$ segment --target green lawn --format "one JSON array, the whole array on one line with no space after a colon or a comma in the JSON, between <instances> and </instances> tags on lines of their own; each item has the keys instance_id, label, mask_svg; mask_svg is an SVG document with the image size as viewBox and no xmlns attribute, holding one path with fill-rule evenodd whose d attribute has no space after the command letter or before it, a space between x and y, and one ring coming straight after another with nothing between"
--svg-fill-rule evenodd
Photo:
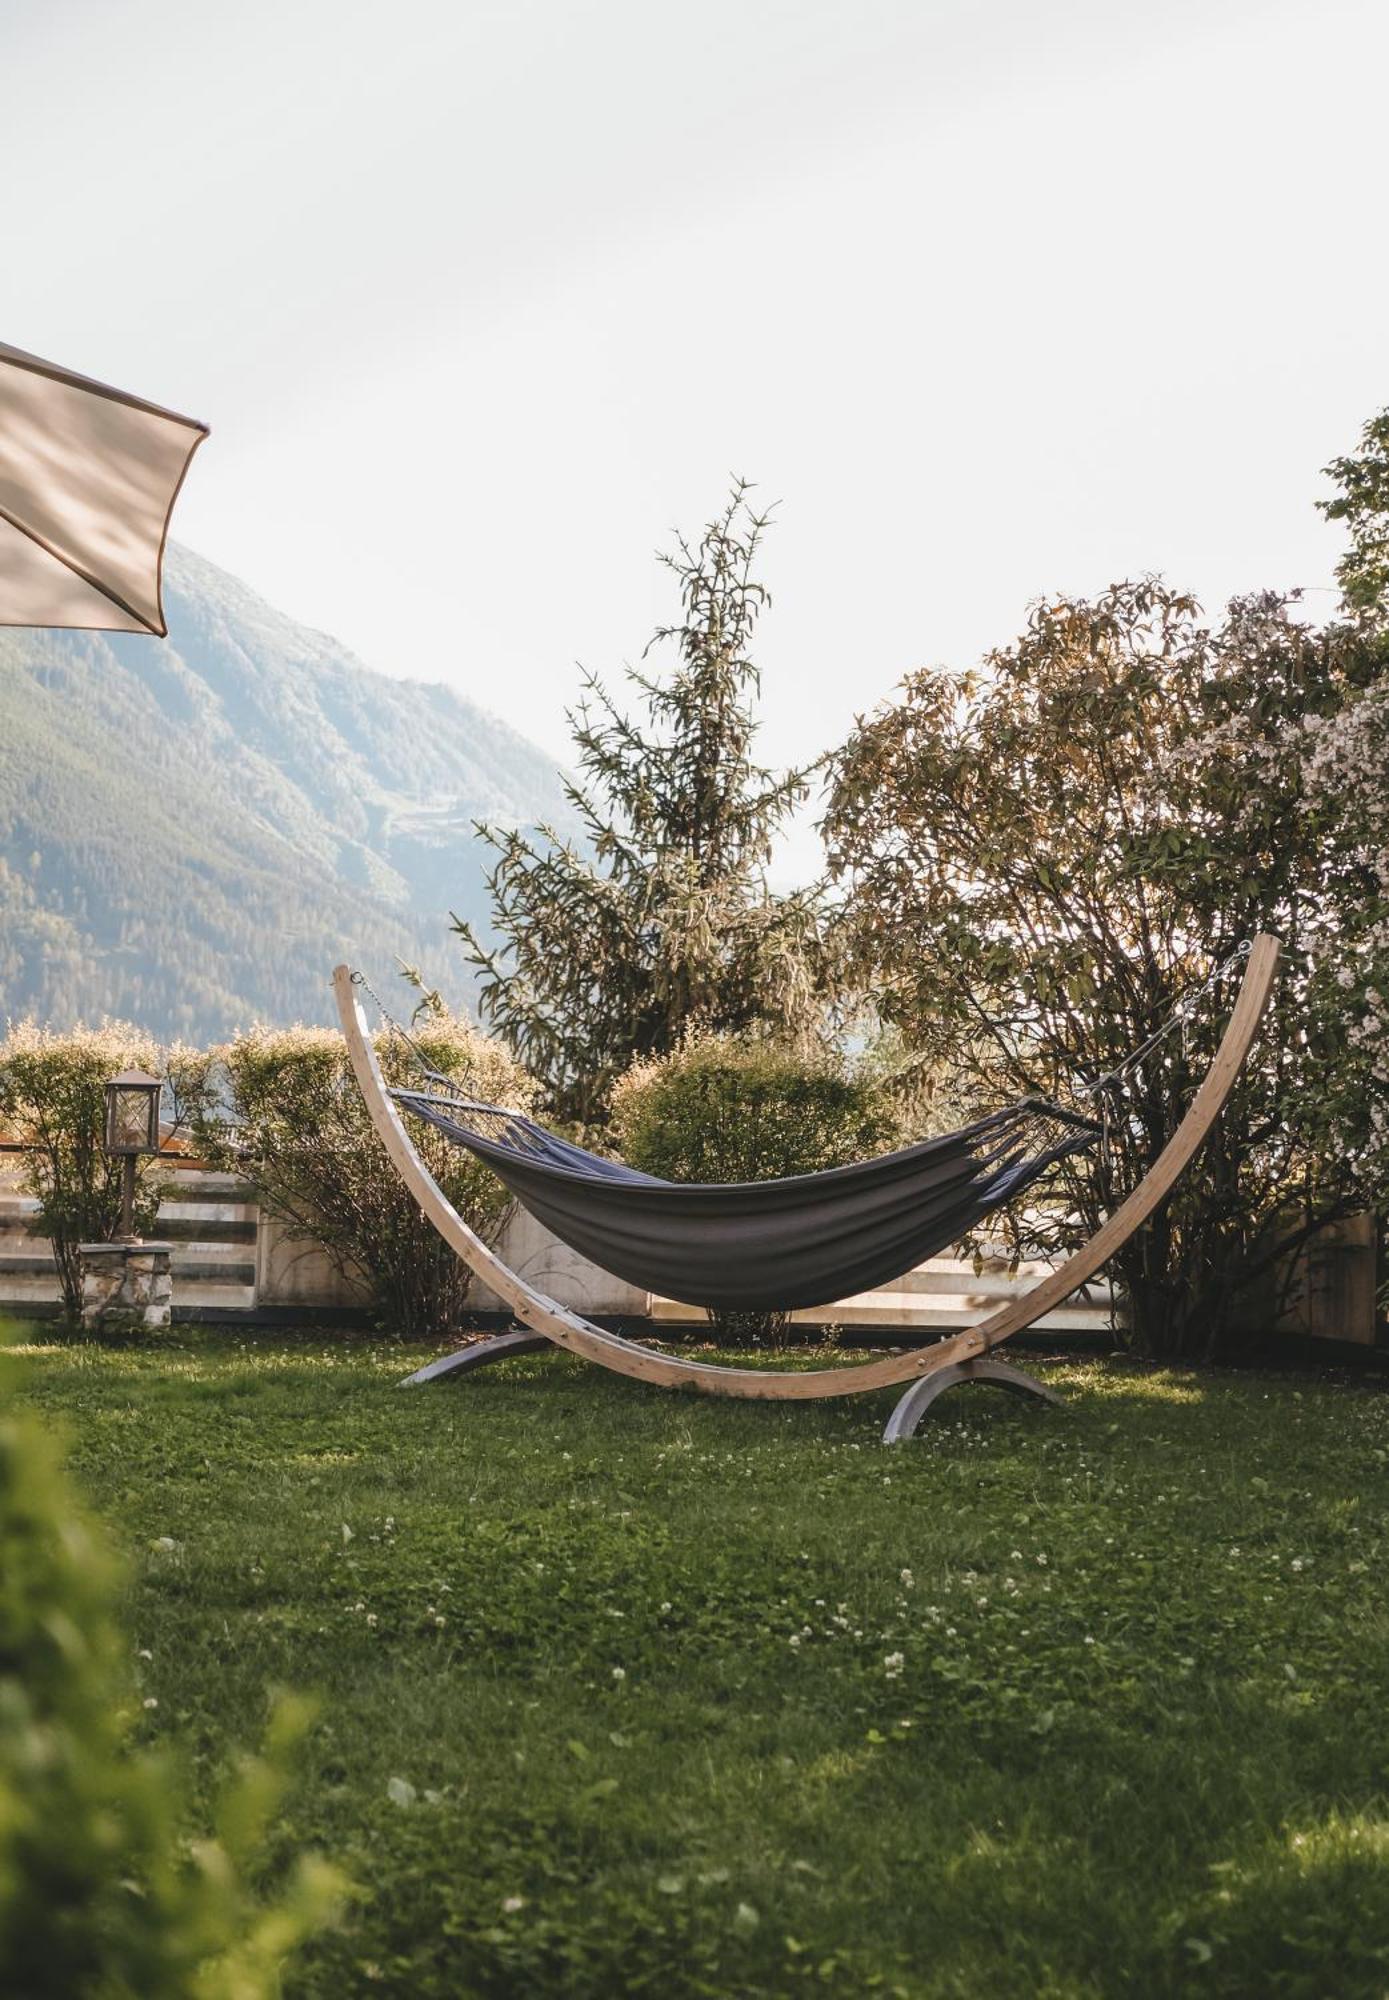
<instances>
[{"instance_id":1,"label":"green lawn","mask_svg":"<svg viewBox=\"0 0 1389 2000\"><path fill-rule=\"evenodd\" d=\"M208 1337L144 1355L42 1345L35 1334L26 1394L67 1429L76 1476L134 1563L126 1621L150 1732L178 1746L205 1801L234 1748L259 1740L271 1687L314 1690L322 1702L282 1841L322 1847L353 1874L360 1900L290 1976L292 1995L662 1996L892 1993L909 1996L1376 1995L1389 1993L1389 1395L1376 1386L1261 1375L1190 1377L1091 1363L1050 1367L1069 1404L1053 1411L972 1389L951 1394L912 1443L887 1452L876 1441L891 1398L783 1409L674 1397L548 1356L454 1385L400 1394L398 1349Z\"/></svg>"}]
</instances>

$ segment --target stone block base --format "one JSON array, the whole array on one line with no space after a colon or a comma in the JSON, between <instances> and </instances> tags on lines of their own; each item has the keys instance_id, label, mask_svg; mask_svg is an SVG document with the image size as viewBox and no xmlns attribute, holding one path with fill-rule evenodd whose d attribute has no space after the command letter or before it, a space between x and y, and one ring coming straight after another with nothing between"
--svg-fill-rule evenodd
<instances>
[{"instance_id":1,"label":"stone block base","mask_svg":"<svg viewBox=\"0 0 1389 2000\"><path fill-rule=\"evenodd\" d=\"M81 1321L85 1332L104 1338L132 1338L169 1328L172 1298L171 1244L162 1242L88 1244L80 1246L83 1297Z\"/></svg>"}]
</instances>

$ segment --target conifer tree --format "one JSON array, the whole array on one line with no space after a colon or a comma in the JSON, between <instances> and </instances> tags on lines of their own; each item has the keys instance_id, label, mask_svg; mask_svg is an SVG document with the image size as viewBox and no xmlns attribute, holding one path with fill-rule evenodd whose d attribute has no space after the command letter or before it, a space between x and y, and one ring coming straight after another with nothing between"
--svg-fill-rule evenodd
<instances>
[{"instance_id":1,"label":"conifer tree","mask_svg":"<svg viewBox=\"0 0 1389 2000\"><path fill-rule=\"evenodd\" d=\"M603 1122L612 1083L634 1058L665 1054L691 1026L737 1031L764 1024L797 1032L815 1019L825 979L822 884L788 895L772 894L765 877L775 833L807 795L813 767L774 773L753 761L759 676L749 652L768 593L754 573L769 515L753 508L748 484L740 480L695 545L678 536L674 549L658 555L679 586L678 622L658 628L628 680L640 696L641 717L626 714L592 673L569 720L580 776L567 790L587 832L583 848L543 826L532 831L477 826L498 857L488 879L500 947L488 949L465 922L454 919L480 977L480 1013L542 1084L550 1114L583 1127ZM664 675L643 664L662 649L674 655Z\"/></svg>"}]
</instances>

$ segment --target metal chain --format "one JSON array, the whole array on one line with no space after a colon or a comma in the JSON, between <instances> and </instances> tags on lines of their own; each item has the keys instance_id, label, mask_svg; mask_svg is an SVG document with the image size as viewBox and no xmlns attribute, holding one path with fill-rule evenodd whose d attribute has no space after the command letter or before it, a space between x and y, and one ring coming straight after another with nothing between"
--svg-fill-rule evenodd
<instances>
[{"instance_id":1,"label":"metal chain","mask_svg":"<svg viewBox=\"0 0 1389 2000\"><path fill-rule=\"evenodd\" d=\"M369 996L391 1034L398 1037L405 1044L422 1074L432 1082L452 1089L453 1080L434 1069L427 1061L415 1039L391 1013L364 974L355 970L350 973L351 984L359 987Z\"/></svg>"},{"instance_id":2,"label":"metal chain","mask_svg":"<svg viewBox=\"0 0 1389 2000\"><path fill-rule=\"evenodd\" d=\"M1131 1072L1140 1067L1157 1047L1179 1029L1184 1033L1199 1004L1233 968L1247 958L1252 950L1252 942L1244 941L1206 977L1200 986L1192 989L1177 1005L1169 1018L1142 1043L1111 1070L1091 1083L1075 1085L1077 1095L1098 1097L1107 1103L1107 1093L1115 1089Z\"/></svg>"},{"instance_id":3,"label":"metal chain","mask_svg":"<svg viewBox=\"0 0 1389 2000\"><path fill-rule=\"evenodd\" d=\"M523 1114L508 1107L499 1107L459 1095L457 1079L433 1068L426 1059L417 1041L391 1013L363 973L354 970L350 974L352 984L359 987L369 996L389 1031L403 1042L424 1078L442 1091L442 1097L431 1098L430 1093L392 1090L391 1095L406 1101L416 1096L422 1105L426 1103L486 1116L509 1129L526 1124Z\"/></svg>"}]
</instances>

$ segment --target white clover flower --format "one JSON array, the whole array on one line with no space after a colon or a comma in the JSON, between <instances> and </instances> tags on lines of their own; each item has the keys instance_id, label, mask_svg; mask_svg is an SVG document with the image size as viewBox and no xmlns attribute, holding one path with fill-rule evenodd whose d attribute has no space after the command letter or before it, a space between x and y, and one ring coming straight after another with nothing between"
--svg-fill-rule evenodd
<instances>
[{"instance_id":1,"label":"white clover flower","mask_svg":"<svg viewBox=\"0 0 1389 2000\"><path fill-rule=\"evenodd\" d=\"M626 1676L626 1669L619 1665L615 1665L611 1670L611 1676L614 1681L621 1682L625 1680Z\"/></svg>"}]
</instances>

